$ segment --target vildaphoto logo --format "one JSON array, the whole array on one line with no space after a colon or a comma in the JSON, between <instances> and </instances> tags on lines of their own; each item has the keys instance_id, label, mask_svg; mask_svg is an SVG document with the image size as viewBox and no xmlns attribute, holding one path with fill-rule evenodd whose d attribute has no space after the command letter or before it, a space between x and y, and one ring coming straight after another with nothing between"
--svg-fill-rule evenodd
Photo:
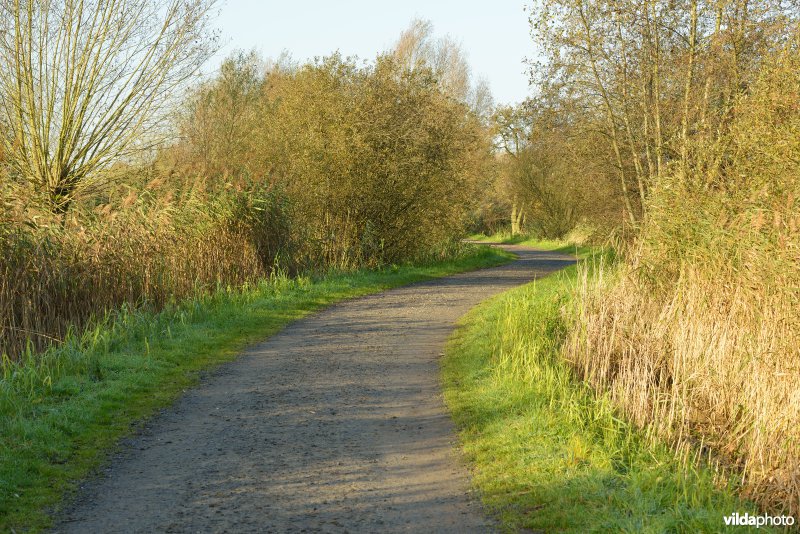
<instances>
[{"instance_id":1,"label":"vildaphoto logo","mask_svg":"<svg viewBox=\"0 0 800 534\"><path fill-rule=\"evenodd\" d=\"M795 523L795 517L790 516L751 515L748 513L740 514L737 512L723 518L726 526L747 526L759 528L763 526L793 526Z\"/></svg>"}]
</instances>

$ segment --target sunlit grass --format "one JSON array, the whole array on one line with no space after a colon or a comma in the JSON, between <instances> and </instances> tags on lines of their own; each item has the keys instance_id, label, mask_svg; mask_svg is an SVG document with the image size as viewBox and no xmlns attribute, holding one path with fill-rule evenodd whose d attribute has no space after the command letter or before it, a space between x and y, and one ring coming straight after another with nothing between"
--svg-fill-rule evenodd
<instances>
[{"instance_id":1,"label":"sunlit grass","mask_svg":"<svg viewBox=\"0 0 800 534\"><path fill-rule=\"evenodd\" d=\"M680 458L666 444L650 438L620 417L609 399L576 380L571 366L563 359L561 348L569 330L562 313L576 283L577 270L575 266L499 296L469 312L449 344L444 362L445 395L460 431L463 447L474 468L473 481L491 512L500 517L504 531L516 532L524 528L540 532L724 532L723 517L735 511L754 513L754 506L739 501L728 481L691 455Z\"/></svg>"},{"instance_id":2,"label":"sunlit grass","mask_svg":"<svg viewBox=\"0 0 800 534\"><path fill-rule=\"evenodd\" d=\"M455 259L419 267L409 266L331 275L315 279L275 276L243 291L223 291L170 308L157 314L140 311L120 312L82 335L72 335L64 344L39 355L30 353L18 362L4 361L0 378L0 531L41 529L50 525L49 512L56 510L63 495L73 489L77 481L99 465L122 436L132 432L136 424L176 398L185 389L197 383L200 371L235 358L246 345L265 338L290 322L335 301L456 272L503 263L511 256L501 251L483 247L469 251Z\"/></svg>"},{"instance_id":3,"label":"sunlit grass","mask_svg":"<svg viewBox=\"0 0 800 534\"><path fill-rule=\"evenodd\" d=\"M501 231L488 236L484 234L471 234L466 239L470 241L489 243L496 243L522 245L541 250L571 254L577 257L583 257L599 250L597 247L574 243L567 240L553 240L543 239L532 236L519 234L513 235L507 232Z\"/></svg>"}]
</instances>

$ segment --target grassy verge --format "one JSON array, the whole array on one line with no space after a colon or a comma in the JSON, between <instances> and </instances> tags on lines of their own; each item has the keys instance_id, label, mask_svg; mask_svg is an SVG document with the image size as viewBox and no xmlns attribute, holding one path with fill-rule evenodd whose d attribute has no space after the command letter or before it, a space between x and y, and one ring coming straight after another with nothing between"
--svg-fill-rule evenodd
<instances>
[{"instance_id":1,"label":"grassy verge","mask_svg":"<svg viewBox=\"0 0 800 534\"><path fill-rule=\"evenodd\" d=\"M596 248L584 245L580 245L566 241L541 239L525 235L512 235L509 233L500 232L489 236L482 234L475 234L468 236L467 240L488 243L493 243L514 244L527 246L541 250L572 254L578 257L584 257L596 251Z\"/></svg>"},{"instance_id":2,"label":"grassy verge","mask_svg":"<svg viewBox=\"0 0 800 534\"><path fill-rule=\"evenodd\" d=\"M403 266L384 270L332 275L315 280L276 278L244 291L225 291L154 314L124 311L81 336L73 336L64 344L39 356L29 355L21 362L3 362L0 383L0 531L46 529L63 496L75 487L76 482L102 463L121 437L131 432L138 423L175 399L185 389L197 383L201 371L234 358L247 344L264 339L290 322L335 301L461 271L504 263L510 255L484 246L455 260L422 267Z\"/></svg>"},{"instance_id":3,"label":"grassy verge","mask_svg":"<svg viewBox=\"0 0 800 534\"><path fill-rule=\"evenodd\" d=\"M690 458L679 459L665 444L656 442L620 419L608 401L574 379L571 369L561 356L560 347L568 328L561 312L574 286L578 270L574 267L505 293L476 308L467 315L449 343L443 365L446 399L461 433L463 447L474 468L473 480L489 509L500 519L503 529L512 533L524 528L549 532L725 532L723 517L735 511L755 513L754 506L738 501L730 484L723 483L713 470Z\"/></svg>"}]
</instances>

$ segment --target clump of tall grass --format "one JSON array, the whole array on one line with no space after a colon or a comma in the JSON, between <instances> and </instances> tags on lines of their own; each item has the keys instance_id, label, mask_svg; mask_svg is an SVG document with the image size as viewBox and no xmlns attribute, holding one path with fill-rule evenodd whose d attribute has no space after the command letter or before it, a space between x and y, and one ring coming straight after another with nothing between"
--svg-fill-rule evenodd
<instances>
[{"instance_id":1,"label":"clump of tall grass","mask_svg":"<svg viewBox=\"0 0 800 534\"><path fill-rule=\"evenodd\" d=\"M506 293L471 312L467 326L457 332L444 362L445 396L460 427L468 456L476 462L474 481L480 489L485 503L499 514L504 531L549 530L564 532L719 532L723 516L733 510L752 513L756 507L736 497L726 477L712 466L695 464L692 458L674 456L663 440L652 439L625 419L608 392L595 389L576 379L574 369L563 357L564 343L569 339L572 315L563 313L577 304L570 290L576 285L576 267L572 267Z\"/></svg>"},{"instance_id":2,"label":"clump of tall grass","mask_svg":"<svg viewBox=\"0 0 800 534\"><path fill-rule=\"evenodd\" d=\"M194 188L181 191L152 182L146 188L131 191L115 201L77 211L68 219L60 221L44 217L12 220L0 226L0 351L13 359L25 352L38 352L52 343L63 340L71 330L79 332L92 321L121 306L160 309L169 303L197 296L221 287L238 287L269 275L275 261L287 247L287 225L283 201L277 193L256 188L243 192L231 192L211 198Z\"/></svg>"},{"instance_id":3,"label":"clump of tall grass","mask_svg":"<svg viewBox=\"0 0 800 534\"><path fill-rule=\"evenodd\" d=\"M584 273L573 312L574 324L566 345L566 355L578 373L598 390L608 392L615 405L633 421L681 447L700 448L740 475L744 493L768 510L800 515L800 326L800 81L800 57L792 50L767 67L750 94L738 103L729 135L699 148L695 166L687 172L677 171L654 191L648 220L625 265L589 277Z\"/></svg>"}]
</instances>

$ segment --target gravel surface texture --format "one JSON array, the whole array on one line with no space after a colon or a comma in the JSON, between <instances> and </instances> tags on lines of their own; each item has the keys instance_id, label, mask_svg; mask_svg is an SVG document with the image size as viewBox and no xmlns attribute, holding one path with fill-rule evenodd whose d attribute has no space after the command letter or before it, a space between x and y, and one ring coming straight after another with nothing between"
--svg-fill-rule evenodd
<instances>
[{"instance_id":1,"label":"gravel surface texture","mask_svg":"<svg viewBox=\"0 0 800 534\"><path fill-rule=\"evenodd\" d=\"M456 275L339 303L298 321L214 371L125 442L103 471L84 483L73 502L57 520L56 533L161 532L493 532L495 524L483 512L478 497L470 493L469 470L458 456L456 434L441 396L439 358L457 319L472 307L491 296L573 263L572 257L507 245L520 259L503 266Z\"/></svg>"}]
</instances>

